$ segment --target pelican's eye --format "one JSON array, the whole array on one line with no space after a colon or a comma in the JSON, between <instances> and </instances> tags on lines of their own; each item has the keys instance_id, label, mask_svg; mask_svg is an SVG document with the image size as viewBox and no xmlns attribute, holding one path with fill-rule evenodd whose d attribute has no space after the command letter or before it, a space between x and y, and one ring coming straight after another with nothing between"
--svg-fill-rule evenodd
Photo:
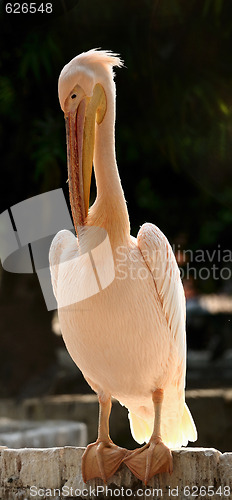
<instances>
[{"instance_id":1,"label":"pelican's eye","mask_svg":"<svg viewBox=\"0 0 232 500\"><path fill-rule=\"evenodd\" d=\"M78 96L76 94L72 94L71 97L73 99L74 99Z\"/></svg>"}]
</instances>

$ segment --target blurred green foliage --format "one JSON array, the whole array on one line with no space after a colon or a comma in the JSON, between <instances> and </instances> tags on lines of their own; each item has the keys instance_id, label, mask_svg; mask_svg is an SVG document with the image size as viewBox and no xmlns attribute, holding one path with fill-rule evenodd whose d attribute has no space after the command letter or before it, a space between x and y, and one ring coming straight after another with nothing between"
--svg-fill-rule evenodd
<instances>
[{"instance_id":1,"label":"blurred green foliage","mask_svg":"<svg viewBox=\"0 0 232 500\"><path fill-rule=\"evenodd\" d=\"M8 15L1 9L0 66L0 99L1 197L2 210L30 196L62 186L67 196L66 152L64 122L57 98L57 79L64 64L77 54L94 47L110 49L120 54L125 61L126 69L117 70L117 113L116 140L118 164L130 214L133 235L145 220L156 223L173 243L184 235L184 245L194 249L207 247L212 248L221 243L226 249L231 247L232 206L232 3L224 0L129 0L55 0L52 14Z\"/></svg>"}]
</instances>

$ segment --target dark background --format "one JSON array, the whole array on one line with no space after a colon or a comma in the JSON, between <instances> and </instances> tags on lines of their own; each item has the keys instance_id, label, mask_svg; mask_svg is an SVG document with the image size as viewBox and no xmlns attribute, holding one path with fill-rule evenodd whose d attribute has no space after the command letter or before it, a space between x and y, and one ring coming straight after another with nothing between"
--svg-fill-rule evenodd
<instances>
[{"instance_id":1,"label":"dark background","mask_svg":"<svg viewBox=\"0 0 232 500\"><path fill-rule=\"evenodd\" d=\"M116 70L117 100L116 148L120 176L128 204L133 236L144 221L153 222L165 233L171 244L181 249L206 250L211 254L216 250L231 249L232 205L232 2L220 0L139 0L53 0L53 14L5 14L5 2L0 2L0 143L1 171L0 194L1 212L25 199L62 186L68 201L65 134L63 114L60 109L57 94L57 80L63 65L76 55L93 47L99 47L119 53L125 62L125 68ZM18 275L2 272L0 295L0 396L18 395L34 395L36 380L41 393L53 391L49 385L56 370L56 347L63 342L51 333L52 314L47 311L36 275ZM195 297L200 293L231 293L231 280L213 278L211 273L209 279L184 279L187 298ZM216 253L213 261L220 269L224 264ZM210 268L213 264L206 260L204 266ZM190 333L189 343L195 345ZM195 261L196 268L200 268L201 263ZM231 267L231 262L227 262L226 267Z\"/></svg>"}]
</instances>

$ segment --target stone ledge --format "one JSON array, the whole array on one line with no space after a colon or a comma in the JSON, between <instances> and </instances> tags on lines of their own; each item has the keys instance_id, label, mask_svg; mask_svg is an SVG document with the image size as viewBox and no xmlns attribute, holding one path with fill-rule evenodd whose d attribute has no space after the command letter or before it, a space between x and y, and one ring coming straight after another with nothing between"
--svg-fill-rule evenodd
<instances>
[{"instance_id":1,"label":"stone ledge","mask_svg":"<svg viewBox=\"0 0 232 500\"><path fill-rule=\"evenodd\" d=\"M183 499L195 498L198 491L198 498L232 499L232 453L222 453L212 448L184 448L173 451L174 471L171 476L165 473L154 477L146 487L134 477L126 466L122 465L117 473L110 479L106 485L100 480L89 481L87 485L83 482L81 474L81 459L84 448L65 447L61 448L35 449L0 449L0 498L10 500L20 499L25 500L49 498L53 495L56 499L71 498L83 498L87 499L94 498L104 499L110 497L123 498L127 497L148 498L162 498L166 499L175 498ZM209 496L204 494L208 487ZM199 490L203 487L202 494Z\"/></svg>"}]
</instances>

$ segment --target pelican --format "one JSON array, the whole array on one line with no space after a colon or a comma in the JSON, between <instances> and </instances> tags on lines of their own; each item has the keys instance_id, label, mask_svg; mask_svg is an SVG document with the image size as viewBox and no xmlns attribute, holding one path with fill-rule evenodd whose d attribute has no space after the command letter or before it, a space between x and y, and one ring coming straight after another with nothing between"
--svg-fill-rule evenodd
<instances>
[{"instance_id":1,"label":"pelican","mask_svg":"<svg viewBox=\"0 0 232 500\"><path fill-rule=\"evenodd\" d=\"M113 67L120 67L123 63L117 55L109 51L94 49L74 57L61 71L58 85L59 101L65 117L67 138L67 156L70 202L76 235L66 230L60 231L53 240L49 253L51 276L54 293L57 300L60 325L65 344L72 358L99 399L99 416L98 437L96 442L88 445L82 457L82 473L84 481L97 477L105 481L114 474L123 461L134 475L146 484L154 474L173 471L171 448L179 447L197 439L195 424L185 401L186 347L185 316L185 298L178 267L170 245L163 233L154 224L146 223L140 229L136 239L130 235L129 217L115 157L115 88ZM134 438L142 447L129 451L114 444L109 435L109 422L112 396L128 409L131 431ZM89 207L91 178L93 164L97 190L96 201ZM113 265L113 277L106 286L109 269L112 275L112 261Z\"/></svg>"}]
</instances>

